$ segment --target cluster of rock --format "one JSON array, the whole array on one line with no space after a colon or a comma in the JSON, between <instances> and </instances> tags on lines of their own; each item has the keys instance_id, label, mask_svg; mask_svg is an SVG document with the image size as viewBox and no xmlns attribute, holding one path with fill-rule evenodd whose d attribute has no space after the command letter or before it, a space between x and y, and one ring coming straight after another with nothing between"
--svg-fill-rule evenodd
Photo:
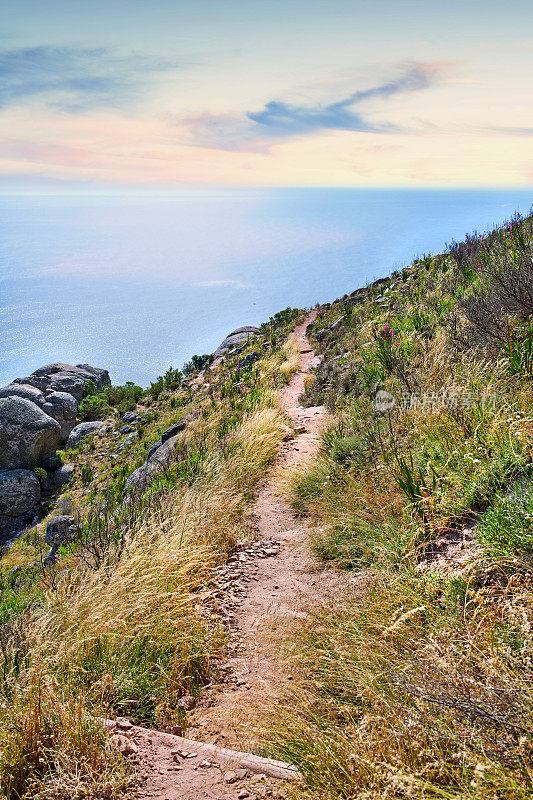
<instances>
[{"instance_id":1,"label":"cluster of rock","mask_svg":"<svg viewBox=\"0 0 533 800\"><path fill-rule=\"evenodd\" d=\"M55 454L60 447L75 448L86 438L107 429L105 421L76 423L79 404L83 398L85 385L91 381L99 391L111 385L108 371L82 363L75 366L59 363L44 365L25 378L17 378L10 384L0 389L0 543L33 521L40 502L44 484L60 486L68 482L72 475L72 467L60 464ZM148 451L145 463L131 474L126 484L126 493L144 490L154 476L169 467L173 460L177 437L191 420L193 415L168 429ZM215 358L238 354L260 330L254 326L244 326L231 332L213 353ZM244 357L239 367L243 368L252 364L260 357L260 353L251 353ZM126 434L132 430L128 423L135 420L136 415L132 413L123 417L124 425L120 432Z\"/></svg>"},{"instance_id":2,"label":"cluster of rock","mask_svg":"<svg viewBox=\"0 0 533 800\"><path fill-rule=\"evenodd\" d=\"M87 382L93 382L98 390L110 385L110 377L106 370L83 364L75 366L57 363L41 367L29 376L17 379L7 386L0 388L0 541L15 533L30 522L41 499L42 483L35 471L35 467L42 467L48 475L56 472L57 484L64 482L66 472L55 457L56 452L62 445L74 446L70 439L76 440L76 416Z\"/></svg>"}]
</instances>

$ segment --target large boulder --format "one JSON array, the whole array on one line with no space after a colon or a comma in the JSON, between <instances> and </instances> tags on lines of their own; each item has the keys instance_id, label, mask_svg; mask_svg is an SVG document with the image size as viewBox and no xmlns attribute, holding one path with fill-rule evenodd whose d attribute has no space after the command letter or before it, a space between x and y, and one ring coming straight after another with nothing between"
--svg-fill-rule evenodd
<instances>
[{"instance_id":1,"label":"large boulder","mask_svg":"<svg viewBox=\"0 0 533 800\"><path fill-rule=\"evenodd\" d=\"M70 542L78 532L78 527L73 517L66 515L52 517L46 525L45 538L46 543L51 547L61 545Z\"/></svg>"},{"instance_id":2,"label":"large boulder","mask_svg":"<svg viewBox=\"0 0 533 800\"><path fill-rule=\"evenodd\" d=\"M52 363L39 368L26 378L16 379L13 383L33 386L47 395L53 392L64 392L72 395L78 402L82 401L85 384L91 381L96 385L97 389L102 389L110 385L109 371L84 364L75 366L59 363Z\"/></svg>"},{"instance_id":3,"label":"large boulder","mask_svg":"<svg viewBox=\"0 0 533 800\"><path fill-rule=\"evenodd\" d=\"M75 426L78 407L78 402L72 395L65 392L52 392L46 396L46 400L42 407L44 412L60 423L61 431L61 438L63 442L67 441L69 435Z\"/></svg>"},{"instance_id":4,"label":"large boulder","mask_svg":"<svg viewBox=\"0 0 533 800\"><path fill-rule=\"evenodd\" d=\"M0 397L6 397L17 396L29 400L42 408L45 401L43 392L31 385L22 383L13 383L1 388L0 389Z\"/></svg>"},{"instance_id":5,"label":"large boulder","mask_svg":"<svg viewBox=\"0 0 533 800\"><path fill-rule=\"evenodd\" d=\"M60 445L61 431L59 423L42 411L39 407L29 400L21 397L0 397L0 469L11 469L33 467L45 458L54 454Z\"/></svg>"},{"instance_id":6,"label":"large boulder","mask_svg":"<svg viewBox=\"0 0 533 800\"><path fill-rule=\"evenodd\" d=\"M143 491L157 474L161 473L171 465L174 459L174 452L179 436L175 435L159 445L156 450L152 452L150 458L130 475L126 482L124 490L125 494L130 493L135 493Z\"/></svg>"},{"instance_id":7,"label":"large boulder","mask_svg":"<svg viewBox=\"0 0 533 800\"><path fill-rule=\"evenodd\" d=\"M161 443L165 443L169 439L174 437L185 429L189 421L185 418L171 426L164 431L161 436Z\"/></svg>"},{"instance_id":8,"label":"large boulder","mask_svg":"<svg viewBox=\"0 0 533 800\"><path fill-rule=\"evenodd\" d=\"M228 335L215 351L213 355L215 358L221 356L227 351L247 341L259 332L259 328L252 326L244 326L235 330Z\"/></svg>"},{"instance_id":9,"label":"large boulder","mask_svg":"<svg viewBox=\"0 0 533 800\"><path fill-rule=\"evenodd\" d=\"M72 464L60 465L55 471L53 479L56 486L63 487L67 485L73 479L74 475L74 467Z\"/></svg>"},{"instance_id":10,"label":"large boulder","mask_svg":"<svg viewBox=\"0 0 533 800\"><path fill-rule=\"evenodd\" d=\"M0 470L0 515L11 517L19 517L35 509L40 500L41 494L41 489L39 481L33 471L22 469Z\"/></svg>"},{"instance_id":11,"label":"large boulder","mask_svg":"<svg viewBox=\"0 0 533 800\"><path fill-rule=\"evenodd\" d=\"M0 544L4 544L12 538L24 528L31 520L27 515L16 517L0 514Z\"/></svg>"},{"instance_id":12,"label":"large boulder","mask_svg":"<svg viewBox=\"0 0 533 800\"><path fill-rule=\"evenodd\" d=\"M96 435L106 423L102 421L94 421L92 422L86 422L76 425L72 430L68 438L66 445L67 450L78 446L85 438Z\"/></svg>"}]
</instances>

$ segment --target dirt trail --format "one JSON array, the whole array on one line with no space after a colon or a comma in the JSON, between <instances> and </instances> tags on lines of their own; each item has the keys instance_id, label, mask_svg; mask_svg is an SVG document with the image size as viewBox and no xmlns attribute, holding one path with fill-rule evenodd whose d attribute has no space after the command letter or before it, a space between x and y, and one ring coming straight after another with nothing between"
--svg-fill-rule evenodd
<instances>
[{"instance_id":1,"label":"dirt trail","mask_svg":"<svg viewBox=\"0 0 533 800\"><path fill-rule=\"evenodd\" d=\"M306 598L320 593L325 583L335 579L319 569L306 544L306 522L297 519L281 495L283 474L310 461L316 452L320 434L328 419L324 407L302 408L298 402L309 370L318 363L305 335L306 327L317 317L314 311L295 329L300 355L300 367L280 396L281 406L293 423L297 435L281 445L278 456L257 496L252 515L259 542L240 549L220 572L219 581L223 581L226 613L231 633L227 661L221 666L224 682L210 689L190 716L191 726L185 734L198 742L197 746L168 734L137 728L116 731L132 742L145 771L146 781L134 795L135 799L180 800L231 800L238 798L257 798L277 794L271 780L257 774L269 769L237 757L231 771L231 759L207 755L200 742L250 753L256 744L253 733L265 707L282 698L291 679L287 672L287 655L280 643L287 645L287 627L305 615ZM286 636L275 636L282 629Z\"/></svg>"}]
</instances>

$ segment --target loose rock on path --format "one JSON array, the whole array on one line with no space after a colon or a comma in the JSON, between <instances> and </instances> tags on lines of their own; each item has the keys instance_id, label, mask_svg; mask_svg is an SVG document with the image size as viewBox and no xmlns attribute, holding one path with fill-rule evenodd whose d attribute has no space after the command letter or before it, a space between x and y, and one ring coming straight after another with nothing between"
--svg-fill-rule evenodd
<instances>
[{"instance_id":1,"label":"loose rock on path","mask_svg":"<svg viewBox=\"0 0 533 800\"><path fill-rule=\"evenodd\" d=\"M279 644L284 640L275 631L286 630L305 615L306 598L322 594L325 581L334 581L333 576L321 572L306 543L306 520L297 519L282 495L282 475L308 463L316 453L321 432L328 420L325 407L302 408L298 399L304 391L306 374L320 362L312 351L305 335L306 327L314 321L318 312L312 311L295 330L300 356L300 367L281 394L280 403L293 424L295 436L282 444L276 460L259 491L251 515L258 539L238 550L218 572L215 582L223 597L219 609L230 631L227 661L219 667L224 680L209 690L189 717L191 726L187 732L188 741L166 733L120 724L115 726L114 735L123 737L116 742L141 763L146 780L133 796L137 799L178 800L254 800L260 797L283 797L283 785L276 780L291 777L291 767L250 755L249 751L257 747L257 720L268 706L282 698L292 677L287 671L287 654Z\"/></svg>"}]
</instances>

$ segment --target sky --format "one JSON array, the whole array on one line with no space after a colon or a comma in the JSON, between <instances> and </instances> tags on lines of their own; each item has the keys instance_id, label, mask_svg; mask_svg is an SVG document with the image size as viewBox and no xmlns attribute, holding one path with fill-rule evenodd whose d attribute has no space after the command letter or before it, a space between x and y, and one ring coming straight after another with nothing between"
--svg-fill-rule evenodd
<instances>
[{"instance_id":1,"label":"sky","mask_svg":"<svg viewBox=\"0 0 533 800\"><path fill-rule=\"evenodd\" d=\"M213 186L452 187L525 187L533 185L533 5L530 0L284 0L36 0L3 0L0 33L0 191L153 190Z\"/></svg>"}]
</instances>

